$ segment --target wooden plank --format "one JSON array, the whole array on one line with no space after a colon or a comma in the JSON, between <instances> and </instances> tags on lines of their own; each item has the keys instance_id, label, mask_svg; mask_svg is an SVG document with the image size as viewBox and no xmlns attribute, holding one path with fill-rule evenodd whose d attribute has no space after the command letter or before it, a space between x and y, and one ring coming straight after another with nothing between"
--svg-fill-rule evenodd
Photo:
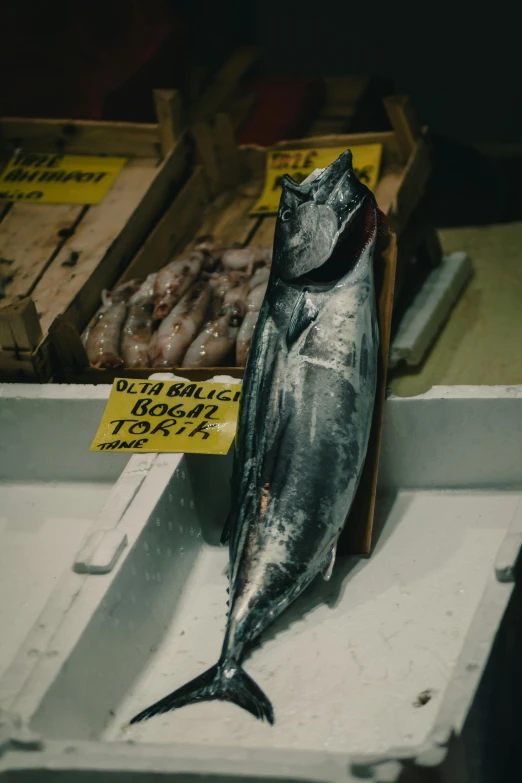
<instances>
[{"instance_id":1,"label":"wooden plank","mask_svg":"<svg viewBox=\"0 0 522 783\"><path fill-rule=\"evenodd\" d=\"M208 192L202 167L198 166L186 184L156 225L121 278L122 282L138 277L143 277L160 269L171 260L175 253L183 247L193 235L201 221L201 216L208 201Z\"/></svg>"},{"instance_id":2,"label":"wooden plank","mask_svg":"<svg viewBox=\"0 0 522 783\"><path fill-rule=\"evenodd\" d=\"M122 231L138 206L155 176L155 170L149 167L143 168L123 168L103 203L90 207L75 233L63 246L34 290L34 294L42 320L42 327L46 333L56 314L65 310L75 295L89 279L108 250ZM77 260L76 265L71 265L75 256Z\"/></svg>"},{"instance_id":3,"label":"wooden plank","mask_svg":"<svg viewBox=\"0 0 522 783\"><path fill-rule=\"evenodd\" d=\"M41 341L43 336L41 326L33 299L28 297L18 302L0 307L0 346L4 349L20 351L33 351Z\"/></svg>"},{"instance_id":4,"label":"wooden plank","mask_svg":"<svg viewBox=\"0 0 522 783\"><path fill-rule=\"evenodd\" d=\"M183 119L182 102L180 94L178 90L154 89L154 95L155 109L158 121L158 132L162 155L165 157L175 145L182 135L183 129Z\"/></svg>"},{"instance_id":5,"label":"wooden plank","mask_svg":"<svg viewBox=\"0 0 522 783\"><path fill-rule=\"evenodd\" d=\"M96 384L112 384L115 378L148 379L152 373L157 372L157 369L147 368L130 369L126 368L119 368L115 370L107 369L98 369L87 366L80 370L66 368L60 376L60 381L67 383ZM216 368L173 368L173 372L178 373L190 381L197 383L208 380L218 375L228 375L239 380L243 377L243 368L233 367L218 367Z\"/></svg>"},{"instance_id":6,"label":"wooden plank","mask_svg":"<svg viewBox=\"0 0 522 783\"><path fill-rule=\"evenodd\" d=\"M191 114L191 122L209 119L224 108L225 103L235 92L239 83L252 67L259 57L259 48L251 46L241 48L232 56L218 73L214 81L196 104Z\"/></svg>"},{"instance_id":7,"label":"wooden plank","mask_svg":"<svg viewBox=\"0 0 522 783\"><path fill-rule=\"evenodd\" d=\"M261 182L251 182L219 196L208 206L193 240L189 245L193 245L196 238L200 236L211 236L220 243L224 245L230 245L236 243L243 245L247 243L259 222L259 218L250 217L249 212L257 200L261 191Z\"/></svg>"},{"instance_id":8,"label":"wooden plank","mask_svg":"<svg viewBox=\"0 0 522 783\"><path fill-rule=\"evenodd\" d=\"M235 131L241 127L250 114L258 99L257 95L254 92L238 89L234 95L226 102L226 112Z\"/></svg>"},{"instance_id":9,"label":"wooden plank","mask_svg":"<svg viewBox=\"0 0 522 783\"><path fill-rule=\"evenodd\" d=\"M8 381L12 382L24 380L31 377L35 379L35 373L31 353L26 352L22 354L17 351L8 351L0 350L0 381Z\"/></svg>"},{"instance_id":10,"label":"wooden plank","mask_svg":"<svg viewBox=\"0 0 522 783\"><path fill-rule=\"evenodd\" d=\"M421 134L421 128L415 115L412 106L409 96L405 95L394 95L384 98L384 105L392 126L397 136L397 142L402 155L405 163L415 148L417 141Z\"/></svg>"},{"instance_id":11,"label":"wooden plank","mask_svg":"<svg viewBox=\"0 0 522 783\"><path fill-rule=\"evenodd\" d=\"M340 135L346 128L347 122L346 117L330 116L320 116L313 124L306 135L309 137L335 135Z\"/></svg>"},{"instance_id":12,"label":"wooden plank","mask_svg":"<svg viewBox=\"0 0 522 783\"><path fill-rule=\"evenodd\" d=\"M53 205L49 204L35 205L15 203L0 225L0 262L2 266L2 275L12 275L12 281L2 284L6 295L11 300L29 295L48 261L72 229L83 210L83 206L73 205Z\"/></svg>"},{"instance_id":13,"label":"wooden plank","mask_svg":"<svg viewBox=\"0 0 522 783\"><path fill-rule=\"evenodd\" d=\"M55 355L56 363L56 373L58 381L64 381L65 373L76 372L80 372L89 366L89 362L86 351L79 333L67 317L62 316L58 316L51 325L49 331L49 338L52 344Z\"/></svg>"},{"instance_id":14,"label":"wooden plank","mask_svg":"<svg viewBox=\"0 0 522 783\"><path fill-rule=\"evenodd\" d=\"M64 120L11 118L2 118L0 122L0 136L15 148L20 147L27 151L42 152L53 152L73 154L151 157L159 158L161 151L157 124Z\"/></svg>"},{"instance_id":15,"label":"wooden plank","mask_svg":"<svg viewBox=\"0 0 522 783\"><path fill-rule=\"evenodd\" d=\"M266 217L261 217L259 225L255 233L252 237L251 242L256 245L267 246L271 246L273 245L276 220L276 216L264 216Z\"/></svg>"},{"instance_id":16,"label":"wooden plank","mask_svg":"<svg viewBox=\"0 0 522 783\"><path fill-rule=\"evenodd\" d=\"M427 182L432 170L430 150L425 140L421 137L418 141L410 158L404 170L398 187L396 203L389 214L393 230L398 234L404 229L412 212L421 200Z\"/></svg>"},{"instance_id":17,"label":"wooden plank","mask_svg":"<svg viewBox=\"0 0 522 783\"><path fill-rule=\"evenodd\" d=\"M382 171L374 193L379 207L386 215L390 215L391 213L396 211L397 205L397 195L403 175L403 168L397 165L393 165L388 167Z\"/></svg>"},{"instance_id":18,"label":"wooden plank","mask_svg":"<svg viewBox=\"0 0 522 783\"><path fill-rule=\"evenodd\" d=\"M380 143L389 153L393 153L397 156L399 152L394 131L384 131L373 133L333 134L328 136L308 137L297 139L281 141L275 144L273 148L278 149L306 149L312 146L321 147L344 146L350 147L350 145Z\"/></svg>"},{"instance_id":19,"label":"wooden plank","mask_svg":"<svg viewBox=\"0 0 522 783\"><path fill-rule=\"evenodd\" d=\"M238 184L241 174L240 163L237 145L234 136L234 132L230 121L227 115L221 113L216 115L214 126L214 138L215 152L218 169L220 173L221 187L226 190L234 187Z\"/></svg>"},{"instance_id":20,"label":"wooden plank","mask_svg":"<svg viewBox=\"0 0 522 783\"><path fill-rule=\"evenodd\" d=\"M356 105L360 100L369 86L370 78L368 75L349 75L345 76L327 77L323 79L325 86L325 101L323 113L327 113L331 106L341 106L352 107Z\"/></svg>"},{"instance_id":21,"label":"wooden plank","mask_svg":"<svg viewBox=\"0 0 522 783\"><path fill-rule=\"evenodd\" d=\"M77 232L64 246L53 262L34 292L45 333L58 314L66 314L78 329L82 330L99 305L101 290L114 284L128 265L184 177L187 163L185 143L179 143L159 167L125 167L102 204L89 209ZM63 266L71 258L71 252L79 253L77 267Z\"/></svg>"},{"instance_id":22,"label":"wooden plank","mask_svg":"<svg viewBox=\"0 0 522 783\"><path fill-rule=\"evenodd\" d=\"M208 123L204 122L195 122L191 128L191 133L195 143L196 151L196 163L202 166L207 183L210 196L215 196L221 189L221 176L216 157L214 139L214 135Z\"/></svg>"}]
</instances>

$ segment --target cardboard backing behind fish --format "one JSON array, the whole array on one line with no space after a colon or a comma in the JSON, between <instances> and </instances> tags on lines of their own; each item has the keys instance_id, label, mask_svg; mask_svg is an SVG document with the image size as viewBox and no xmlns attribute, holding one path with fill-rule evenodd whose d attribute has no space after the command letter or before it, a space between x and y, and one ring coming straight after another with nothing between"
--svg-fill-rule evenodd
<instances>
[{"instance_id":1,"label":"cardboard backing behind fish","mask_svg":"<svg viewBox=\"0 0 522 783\"><path fill-rule=\"evenodd\" d=\"M389 231L386 218L381 212L382 225L374 258L374 270L380 340L378 359L377 385L372 423L366 458L358 489L349 514L348 521L341 534L337 549L337 554L369 554L374 543L373 528L380 448L386 391L387 369L393 307L397 254L397 243L395 234Z\"/></svg>"}]
</instances>

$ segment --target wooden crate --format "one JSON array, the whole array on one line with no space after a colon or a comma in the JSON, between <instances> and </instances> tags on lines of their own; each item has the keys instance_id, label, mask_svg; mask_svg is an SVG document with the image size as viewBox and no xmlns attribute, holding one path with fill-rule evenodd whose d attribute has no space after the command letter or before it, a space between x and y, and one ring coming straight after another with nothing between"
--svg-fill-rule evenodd
<instances>
[{"instance_id":1,"label":"wooden crate","mask_svg":"<svg viewBox=\"0 0 522 783\"><path fill-rule=\"evenodd\" d=\"M388 127L383 101L384 97L392 94L393 90L390 80L368 75L346 75L334 77L327 77L323 79L325 96L321 109L305 135L311 137L334 134L362 132L369 129L380 130Z\"/></svg>"},{"instance_id":2,"label":"wooden crate","mask_svg":"<svg viewBox=\"0 0 522 783\"><path fill-rule=\"evenodd\" d=\"M159 90L155 92L158 124L144 124L58 120L0 119L3 165L13 150L19 148L29 151L124 156L128 161L103 201L96 206L7 203L0 204L0 275L4 296L0 300L0 380L25 381L50 379L54 373L53 351L47 332L58 314L65 314L77 330L83 330L99 301L101 290L114 284L128 265L147 235L175 195L189 171L188 141L183 137L178 94L174 91Z\"/></svg>"},{"instance_id":3,"label":"wooden crate","mask_svg":"<svg viewBox=\"0 0 522 783\"><path fill-rule=\"evenodd\" d=\"M260 51L258 47L252 46L245 46L239 48L229 57L221 68L214 74L208 74L202 69L193 69L189 76L189 82L185 96L185 102L188 107L186 113L188 124L209 121L218 113L226 113L229 117L235 131L244 121L255 104L256 96L249 86L249 78L260 58Z\"/></svg>"},{"instance_id":4,"label":"wooden crate","mask_svg":"<svg viewBox=\"0 0 522 783\"><path fill-rule=\"evenodd\" d=\"M218 241L225 245L234 243L263 245L272 243L276 217L250 217L249 213L262 190L267 150L256 146L236 147L231 125L226 115L217 115L213 127L203 124L193 127L199 162L187 182L125 271L120 282L143 276L162 267L175 255L193 246L200 236L211 234ZM282 142L277 147L295 148L343 146L349 148L359 144L383 143L382 176L375 192L380 207L388 216L392 231L400 237L421 198L424 186L431 170L430 154L424 131L416 128L409 119L411 114L407 100L401 96L390 99L388 106L395 130L387 132L331 136ZM61 381L89 383L111 382L116 377L148 377L154 369L106 370L90 368L79 331L64 317L55 320L51 334L59 359ZM216 373L216 367L203 370L182 370L183 375L199 380L210 377ZM239 368L221 368L218 370L240 378L243 371Z\"/></svg>"}]
</instances>

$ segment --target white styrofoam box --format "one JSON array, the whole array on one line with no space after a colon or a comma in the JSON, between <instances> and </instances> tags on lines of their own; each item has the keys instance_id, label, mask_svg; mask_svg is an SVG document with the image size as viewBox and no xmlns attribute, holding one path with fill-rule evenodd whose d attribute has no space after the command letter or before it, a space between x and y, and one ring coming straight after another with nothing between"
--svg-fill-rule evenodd
<instances>
[{"instance_id":1,"label":"white styrofoam box","mask_svg":"<svg viewBox=\"0 0 522 783\"><path fill-rule=\"evenodd\" d=\"M106 455L91 453L89 448L106 403L109 389L101 387L14 385L1 385L0 390L0 675L5 671L27 633L35 624L53 594L54 617L65 611L82 581L71 569L108 571L126 542L117 531L117 523L139 488L155 456L131 457L127 454ZM28 656L38 656L37 647L28 651Z\"/></svg>"},{"instance_id":2,"label":"white styrofoam box","mask_svg":"<svg viewBox=\"0 0 522 783\"><path fill-rule=\"evenodd\" d=\"M230 458L195 455L159 455L118 524L128 543L110 573L84 575L73 600L50 635L42 637L39 618L0 683L0 704L20 721L21 729L8 723L4 733L19 738L24 727L40 737L41 750L30 754L9 747L4 754L3 766L33 780L41 766L68 771L107 772L107 780L126 780L132 772L140 782L147 771L181 781L198 772L217 782L233 774L244 780L397 780L406 765L444 769L445 780L459 783L486 778L468 777L470 742L464 742L484 674L508 603L514 601L515 564L522 541L522 387L443 387L416 398L387 399L375 527L375 546L370 558L339 558L330 583L318 579L264 635L263 642L246 660L245 667L273 702L277 724L272 728L230 704L218 702L193 705L131 727L127 722L136 712L211 666L218 659L226 620L227 551L217 545L229 502ZM52 614L63 593L56 590L42 614ZM33 733L24 741L35 744Z\"/></svg>"}]
</instances>

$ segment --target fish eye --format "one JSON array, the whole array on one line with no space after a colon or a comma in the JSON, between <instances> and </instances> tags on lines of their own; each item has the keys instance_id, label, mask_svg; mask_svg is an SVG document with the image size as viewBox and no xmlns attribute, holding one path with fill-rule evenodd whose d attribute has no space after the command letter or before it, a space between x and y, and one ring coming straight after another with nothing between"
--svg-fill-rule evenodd
<instances>
[{"instance_id":1,"label":"fish eye","mask_svg":"<svg viewBox=\"0 0 522 783\"><path fill-rule=\"evenodd\" d=\"M289 220L292 214L292 210L289 208L287 208L280 211L280 220L285 221Z\"/></svg>"}]
</instances>

